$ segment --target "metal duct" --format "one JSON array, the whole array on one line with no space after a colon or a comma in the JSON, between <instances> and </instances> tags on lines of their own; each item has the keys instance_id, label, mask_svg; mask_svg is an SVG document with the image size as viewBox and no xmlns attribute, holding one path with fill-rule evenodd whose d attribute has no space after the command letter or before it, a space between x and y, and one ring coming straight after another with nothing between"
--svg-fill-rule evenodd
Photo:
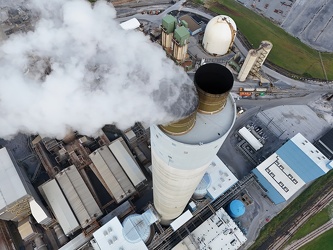
<instances>
[{"instance_id":1,"label":"metal duct","mask_svg":"<svg viewBox=\"0 0 333 250\"><path fill-rule=\"evenodd\" d=\"M175 135L180 135L185 134L191 130L194 127L196 118L196 109L193 113L182 119L176 122L163 126L159 126L161 130L168 134Z\"/></svg>"},{"instance_id":2,"label":"metal duct","mask_svg":"<svg viewBox=\"0 0 333 250\"><path fill-rule=\"evenodd\" d=\"M199 97L199 103L198 112L206 114L213 114L218 112L222 110L225 106L229 93L233 86L234 79L232 73L225 67L219 64L214 63L210 63L202 66L195 72L194 82L197 88L198 93Z\"/></svg>"}]
</instances>

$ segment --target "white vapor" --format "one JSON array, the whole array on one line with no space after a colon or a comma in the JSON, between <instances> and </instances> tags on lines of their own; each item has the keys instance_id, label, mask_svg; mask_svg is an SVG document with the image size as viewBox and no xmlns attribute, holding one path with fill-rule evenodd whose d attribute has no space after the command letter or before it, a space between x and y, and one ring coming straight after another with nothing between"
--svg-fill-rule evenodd
<instances>
[{"instance_id":1,"label":"white vapor","mask_svg":"<svg viewBox=\"0 0 333 250\"><path fill-rule=\"evenodd\" d=\"M122 129L130 127L138 120L150 124L167 122L181 117L189 112L197 98L193 85L184 71L167 58L163 50L149 41L140 31L123 31L115 19L116 13L112 5L100 0L93 7L86 0L30 0L27 6L40 15L33 32L14 34L0 46L0 138L9 138L20 132L31 134L38 133L47 136L61 138L71 129L87 135L93 135L106 124L115 124Z\"/></svg>"}]
</instances>

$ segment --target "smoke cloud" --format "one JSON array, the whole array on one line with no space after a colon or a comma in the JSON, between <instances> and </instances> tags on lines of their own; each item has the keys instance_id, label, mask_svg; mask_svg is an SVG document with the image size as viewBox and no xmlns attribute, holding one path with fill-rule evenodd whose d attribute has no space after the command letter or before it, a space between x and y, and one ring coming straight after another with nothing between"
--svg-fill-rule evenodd
<instances>
[{"instance_id":1,"label":"smoke cloud","mask_svg":"<svg viewBox=\"0 0 333 250\"><path fill-rule=\"evenodd\" d=\"M193 85L185 72L166 57L165 52L140 32L123 30L115 19L116 13L112 5L100 0L92 7L89 2L82 0L33 0L23 3L39 17L32 32L13 34L0 45L0 137L8 139L19 132L31 134L39 133L45 136L61 138L71 129L87 135L93 135L106 124L115 124L122 129L130 127L138 120L149 124L158 123L166 123L184 116L192 110L197 98Z\"/></svg>"}]
</instances>

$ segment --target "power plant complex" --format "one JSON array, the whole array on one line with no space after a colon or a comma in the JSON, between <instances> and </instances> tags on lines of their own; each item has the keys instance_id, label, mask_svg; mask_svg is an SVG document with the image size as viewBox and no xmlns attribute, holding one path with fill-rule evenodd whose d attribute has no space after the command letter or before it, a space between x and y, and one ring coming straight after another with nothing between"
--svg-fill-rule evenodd
<instances>
[{"instance_id":1,"label":"power plant complex","mask_svg":"<svg viewBox=\"0 0 333 250\"><path fill-rule=\"evenodd\" d=\"M161 52L188 71L188 84L175 91L179 93L178 101L164 109L179 120L164 124L150 124L138 121L132 127L122 130L109 124L101 128L97 137L90 137L73 130L63 139L50 138L39 135L25 136L24 153L14 156L15 150L21 150L16 146L0 144L0 248L7 250L24 247L28 249L93 250L117 249L128 250L164 249L169 250L211 249L236 250L252 239L257 232L248 233L255 223L266 223L269 208L292 198L307 184L325 174L333 168L333 129L313 144L300 133L282 142L279 137L280 148L275 145L266 147L268 140L263 128L268 131L270 122L279 131L271 119L267 124L259 121L240 119L235 126L236 117L241 115L248 107L236 107L235 99L243 97L251 98L253 92L260 98L269 93L268 87L240 86L238 96L232 96L235 75L241 83L250 76L261 81L261 68L273 46L270 41L262 41L258 49L250 49L245 59L234 45L237 33L236 23L229 16L219 15L209 19L195 14L172 11L165 14L155 23L133 18L120 24L123 30L141 30L162 47ZM234 147L244 158L228 160L227 154L234 152L229 147ZM6 239L15 237L21 239L21 245L15 245ZM181 117L177 105L189 107ZM25 160L36 161L35 166L25 165ZM243 162L250 166L233 167L236 163ZM159 14L160 10L149 10L149 14ZM226 148L221 148L227 138Z\"/></svg>"}]
</instances>

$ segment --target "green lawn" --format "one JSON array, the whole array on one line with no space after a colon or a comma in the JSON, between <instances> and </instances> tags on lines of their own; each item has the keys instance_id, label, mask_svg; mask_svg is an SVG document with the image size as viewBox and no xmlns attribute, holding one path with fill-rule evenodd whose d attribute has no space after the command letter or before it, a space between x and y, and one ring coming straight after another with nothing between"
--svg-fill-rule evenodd
<instances>
[{"instance_id":1,"label":"green lawn","mask_svg":"<svg viewBox=\"0 0 333 250\"><path fill-rule=\"evenodd\" d=\"M300 239L321 226L331 219L333 202L331 203L321 211L310 218L295 234L292 238L288 241L289 243L295 240Z\"/></svg>"},{"instance_id":2,"label":"green lawn","mask_svg":"<svg viewBox=\"0 0 333 250\"><path fill-rule=\"evenodd\" d=\"M300 248L300 250L328 250L333 249L333 229L331 229L329 230L318 237L316 238L312 241Z\"/></svg>"},{"instance_id":3,"label":"green lawn","mask_svg":"<svg viewBox=\"0 0 333 250\"><path fill-rule=\"evenodd\" d=\"M236 23L238 28L241 32L256 49L262 40L270 40L273 44L273 48L268 57L268 60L280 67L300 75L307 76L311 76L315 78L325 79L318 52L304 44L299 40L290 35L278 26L273 23L268 19L257 14L238 3L234 0L210 0L206 6L212 11L218 14L224 14L233 18ZM327 74L329 80L333 80L333 53L321 53Z\"/></svg>"},{"instance_id":4,"label":"green lawn","mask_svg":"<svg viewBox=\"0 0 333 250\"><path fill-rule=\"evenodd\" d=\"M257 250L269 237L274 235L277 229L281 228L281 225L291 222L288 220L292 216L303 209L304 209L305 202L314 197L317 197L322 194L322 188L327 184L333 182L333 171L330 171L325 175L316 180L314 183L303 192L292 202L283 210L268 223L262 228L260 233L254 244L248 249L253 250Z\"/></svg>"}]
</instances>

